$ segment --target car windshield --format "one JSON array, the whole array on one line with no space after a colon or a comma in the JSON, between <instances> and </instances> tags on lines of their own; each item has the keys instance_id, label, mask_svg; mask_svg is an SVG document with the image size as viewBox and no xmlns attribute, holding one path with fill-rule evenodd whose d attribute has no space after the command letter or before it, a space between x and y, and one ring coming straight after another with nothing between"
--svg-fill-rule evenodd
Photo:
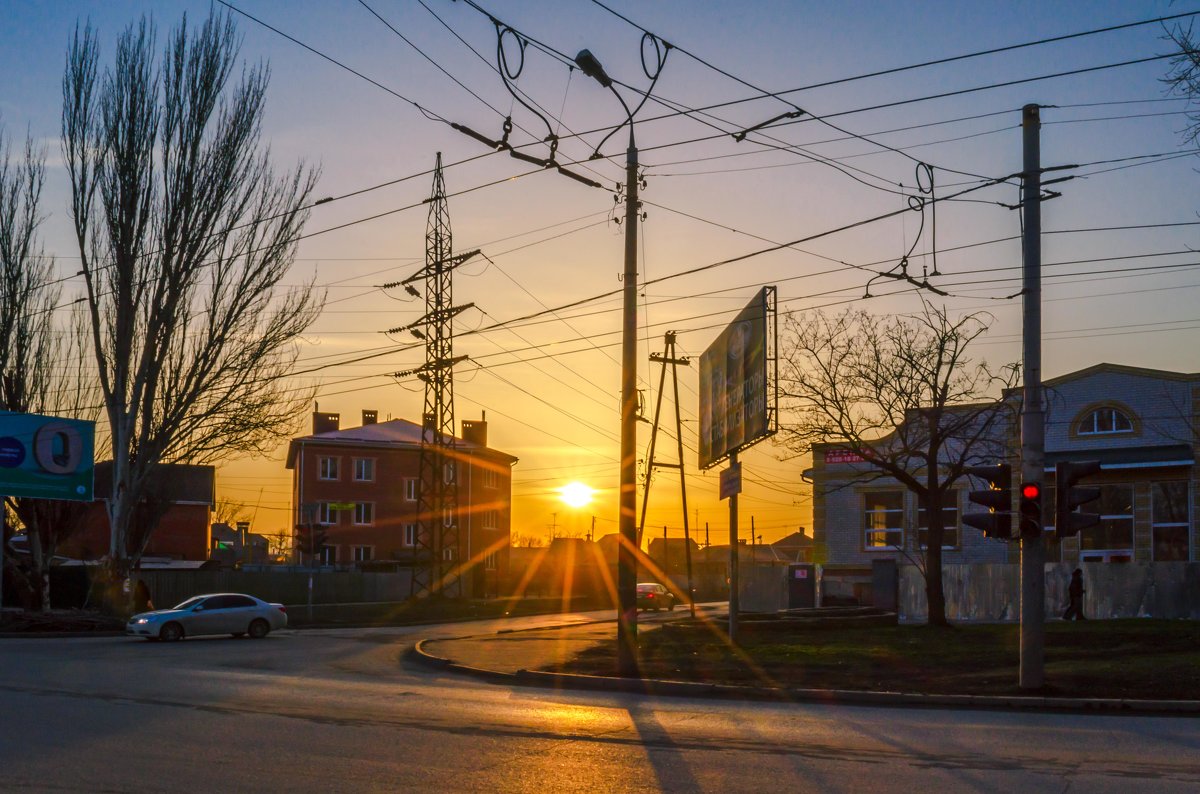
<instances>
[{"instance_id":1,"label":"car windshield","mask_svg":"<svg viewBox=\"0 0 1200 794\"><path fill-rule=\"evenodd\" d=\"M178 610L183 610L192 608L204 600L205 597L200 596L190 598L172 608Z\"/></svg>"}]
</instances>

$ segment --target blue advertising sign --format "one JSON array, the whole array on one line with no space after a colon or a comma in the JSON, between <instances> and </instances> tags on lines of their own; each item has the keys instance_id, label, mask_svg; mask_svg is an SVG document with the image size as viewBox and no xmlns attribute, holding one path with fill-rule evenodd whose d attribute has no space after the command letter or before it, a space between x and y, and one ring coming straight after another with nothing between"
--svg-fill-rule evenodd
<instances>
[{"instance_id":1,"label":"blue advertising sign","mask_svg":"<svg viewBox=\"0 0 1200 794\"><path fill-rule=\"evenodd\" d=\"M0 495L30 498L91 501L93 496L95 422L35 414L0 412Z\"/></svg>"}]
</instances>

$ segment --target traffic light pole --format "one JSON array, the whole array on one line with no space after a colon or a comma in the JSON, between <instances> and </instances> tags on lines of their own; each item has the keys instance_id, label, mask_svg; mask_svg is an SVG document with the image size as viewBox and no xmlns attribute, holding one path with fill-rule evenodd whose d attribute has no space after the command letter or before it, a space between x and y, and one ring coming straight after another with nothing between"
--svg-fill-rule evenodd
<instances>
[{"instance_id":1,"label":"traffic light pole","mask_svg":"<svg viewBox=\"0 0 1200 794\"><path fill-rule=\"evenodd\" d=\"M1022 211L1023 215L1023 376L1024 391L1021 424L1022 482L1041 483L1044 471L1044 414L1041 391L1041 328L1040 237L1041 231L1040 116L1038 104L1027 104L1022 111L1023 149ZM1045 550L1041 532L1023 534L1020 540L1020 569L1021 573L1019 686L1023 690L1039 690L1044 684L1044 652Z\"/></svg>"}]
</instances>

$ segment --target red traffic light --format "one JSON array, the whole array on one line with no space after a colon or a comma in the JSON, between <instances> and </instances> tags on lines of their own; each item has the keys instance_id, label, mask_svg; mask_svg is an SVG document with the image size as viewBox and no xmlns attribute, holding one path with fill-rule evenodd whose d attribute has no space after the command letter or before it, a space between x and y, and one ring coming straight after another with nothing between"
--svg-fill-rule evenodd
<instances>
[{"instance_id":1,"label":"red traffic light","mask_svg":"<svg viewBox=\"0 0 1200 794\"><path fill-rule=\"evenodd\" d=\"M1021 495L1023 499L1034 500L1039 499L1041 495L1041 486L1037 483L1026 483L1021 485Z\"/></svg>"}]
</instances>

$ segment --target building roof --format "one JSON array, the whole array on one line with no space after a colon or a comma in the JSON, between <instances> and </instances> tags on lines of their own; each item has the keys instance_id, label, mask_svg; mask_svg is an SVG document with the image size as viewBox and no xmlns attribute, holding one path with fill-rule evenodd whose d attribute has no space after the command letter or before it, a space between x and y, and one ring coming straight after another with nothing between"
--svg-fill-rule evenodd
<instances>
[{"instance_id":1,"label":"building roof","mask_svg":"<svg viewBox=\"0 0 1200 794\"><path fill-rule=\"evenodd\" d=\"M295 438L290 441L286 464L287 469L294 468L297 451L301 443L364 446L383 446L419 449L422 441L422 426L404 419L396 419L382 422ZM510 464L517 462L517 458L497 450L455 437L454 444L457 449L467 452L487 453L492 456L507 459Z\"/></svg>"},{"instance_id":2,"label":"building roof","mask_svg":"<svg viewBox=\"0 0 1200 794\"><path fill-rule=\"evenodd\" d=\"M1100 373L1113 373L1168 380L1187 381L1199 379L1200 374L1145 368L1109 363L1100 363L1080 370L1044 380L1043 385L1052 386Z\"/></svg>"},{"instance_id":3,"label":"building roof","mask_svg":"<svg viewBox=\"0 0 1200 794\"><path fill-rule=\"evenodd\" d=\"M211 506L215 504L215 466L172 463L163 463L152 466L147 476L146 495L163 498L174 504L202 504ZM113 461L96 462L94 473L94 499L99 500L111 498Z\"/></svg>"}]
</instances>

